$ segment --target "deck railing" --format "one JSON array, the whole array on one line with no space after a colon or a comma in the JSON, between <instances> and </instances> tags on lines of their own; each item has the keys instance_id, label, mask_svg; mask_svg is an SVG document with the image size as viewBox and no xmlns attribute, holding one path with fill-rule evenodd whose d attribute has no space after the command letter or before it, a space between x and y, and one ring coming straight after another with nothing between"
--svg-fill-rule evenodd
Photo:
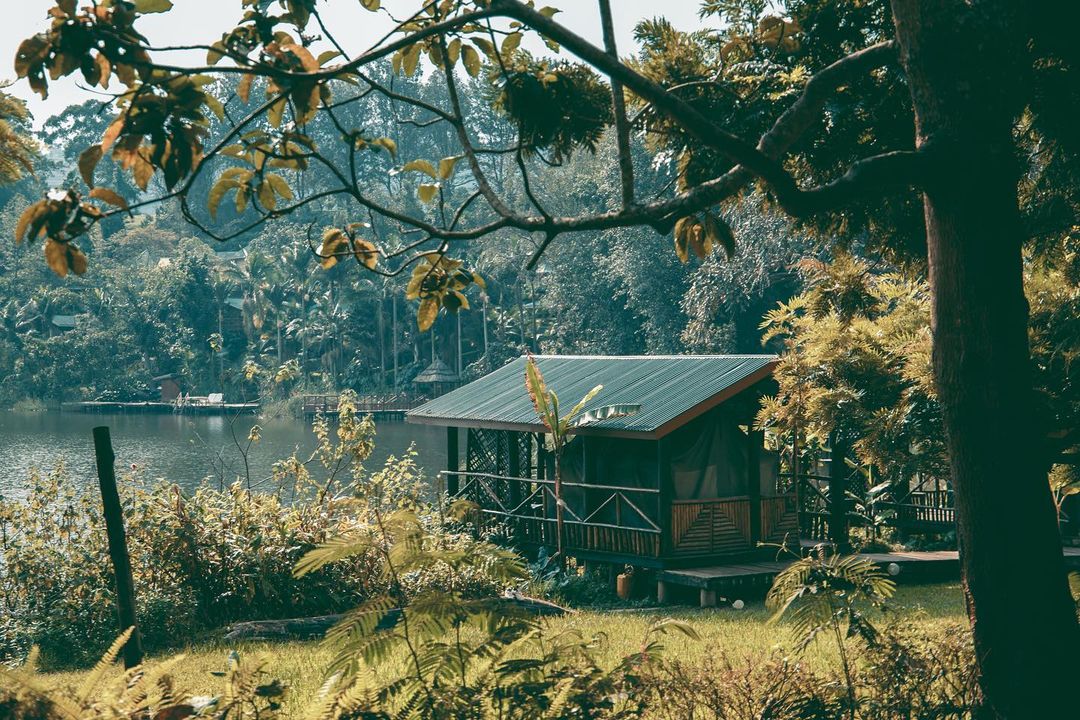
<instances>
[{"instance_id":1,"label":"deck railing","mask_svg":"<svg viewBox=\"0 0 1080 720\"><path fill-rule=\"evenodd\" d=\"M648 509L655 506L658 489L579 482L563 481L561 485L564 499L577 493L591 493L589 511L574 510L573 503L563 502L563 547L568 549L650 557L660 555L660 528ZM475 503L486 520L505 524L520 542L554 547L558 544L554 479L525 478L467 471L443 471L442 477L456 479L458 487L454 497Z\"/></svg>"},{"instance_id":2,"label":"deck railing","mask_svg":"<svg viewBox=\"0 0 1080 720\"><path fill-rule=\"evenodd\" d=\"M424 396L411 393L390 393L386 394L366 395L356 398L356 410L360 414L403 413L412 409L426 400ZM338 412L339 395L334 394L324 394L320 395L304 395L302 401L303 411L305 415L326 414L333 414Z\"/></svg>"}]
</instances>

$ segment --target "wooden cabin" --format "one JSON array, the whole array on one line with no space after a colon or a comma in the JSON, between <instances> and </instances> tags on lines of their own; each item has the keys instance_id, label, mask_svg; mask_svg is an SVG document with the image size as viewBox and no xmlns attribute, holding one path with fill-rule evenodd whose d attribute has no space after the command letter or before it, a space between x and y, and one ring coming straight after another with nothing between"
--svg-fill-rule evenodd
<instances>
[{"instance_id":1,"label":"wooden cabin","mask_svg":"<svg viewBox=\"0 0 1080 720\"><path fill-rule=\"evenodd\" d=\"M567 410L598 383L605 387L587 408L619 404L639 406L635 414L605 420L579 429L563 456L564 547L569 555L588 560L657 568L690 567L775 554L776 550L761 550L757 543L798 543L797 496L780 480L778 456L765 450L762 433L750 429L762 395L774 391L771 375L778 359L768 355L708 356L539 356L535 358L547 383ZM488 520L505 523L521 546L556 546L556 529L553 460L544 445L544 429L536 415L525 386L525 358L519 358L490 374L409 411L408 422L447 427L447 468L443 474L449 495L474 501Z\"/></svg>"}]
</instances>

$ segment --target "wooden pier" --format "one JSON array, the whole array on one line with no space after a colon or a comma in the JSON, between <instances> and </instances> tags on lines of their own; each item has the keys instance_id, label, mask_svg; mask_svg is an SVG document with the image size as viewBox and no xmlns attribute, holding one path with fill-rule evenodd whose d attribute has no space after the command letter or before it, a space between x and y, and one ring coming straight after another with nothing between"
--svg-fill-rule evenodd
<instances>
[{"instance_id":1,"label":"wooden pier","mask_svg":"<svg viewBox=\"0 0 1080 720\"><path fill-rule=\"evenodd\" d=\"M361 415L371 415L377 420L404 421L406 413L426 400L425 397L409 393L396 393L394 394L368 395L358 397L356 403L357 412ZM304 416L308 418L321 414L330 415L338 414L339 395L333 394L324 394L322 395L304 395L302 405Z\"/></svg>"},{"instance_id":2,"label":"wooden pier","mask_svg":"<svg viewBox=\"0 0 1080 720\"><path fill-rule=\"evenodd\" d=\"M87 401L80 402L65 402L61 404L61 411L97 414L170 414L228 416L240 414L256 414L260 407L259 403L189 403L181 404L153 401L141 402Z\"/></svg>"},{"instance_id":3,"label":"wooden pier","mask_svg":"<svg viewBox=\"0 0 1080 720\"><path fill-rule=\"evenodd\" d=\"M662 602L668 600L676 587L699 589L701 607L716 606L718 596L737 593L742 597L762 596L768 590L776 576L793 562L780 560L731 564L694 568L665 570L658 572L658 599ZM864 553L858 555L886 569L895 564L896 582L907 583L941 582L959 579L959 561L957 551L912 551L908 552ZM1080 568L1080 547L1064 547L1065 563L1071 569Z\"/></svg>"}]
</instances>

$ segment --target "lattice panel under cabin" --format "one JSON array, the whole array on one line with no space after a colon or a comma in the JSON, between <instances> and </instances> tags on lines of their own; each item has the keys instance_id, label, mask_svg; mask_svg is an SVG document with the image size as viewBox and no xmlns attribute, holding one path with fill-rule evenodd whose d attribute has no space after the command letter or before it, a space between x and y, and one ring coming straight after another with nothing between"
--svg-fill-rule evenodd
<instances>
[{"instance_id":1,"label":"lattice panel under cabin","mask_svg":"<svg viewBox=\"0 0 1080 720\"><path fill-rule=\"evenodd\" d=\"M750 504L747 499L732 499L701 502L681 502L673 504L671 530L674 550L679 554L706 555L744 552L751 549Z\"/></svg>"}]
</instances>

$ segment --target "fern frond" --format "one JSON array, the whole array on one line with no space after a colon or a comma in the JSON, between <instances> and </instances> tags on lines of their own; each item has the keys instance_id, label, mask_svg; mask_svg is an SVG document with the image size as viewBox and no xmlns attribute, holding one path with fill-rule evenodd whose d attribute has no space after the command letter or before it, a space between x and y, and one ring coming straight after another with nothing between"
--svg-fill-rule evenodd
<instances>
[{"instance_id":1,"label":"fern frond","mask_svg":"<svg viewBox=\"0 0 1080 720\"><path fill-rule=\"evenodd\" d=\"M110 670L115 664L123 648L135 631L135 627L129 627L115 639L104 654L87 675L76 694L76 701L84 705L100 690L100 685Z\"/></svg>"}]
</instances>

